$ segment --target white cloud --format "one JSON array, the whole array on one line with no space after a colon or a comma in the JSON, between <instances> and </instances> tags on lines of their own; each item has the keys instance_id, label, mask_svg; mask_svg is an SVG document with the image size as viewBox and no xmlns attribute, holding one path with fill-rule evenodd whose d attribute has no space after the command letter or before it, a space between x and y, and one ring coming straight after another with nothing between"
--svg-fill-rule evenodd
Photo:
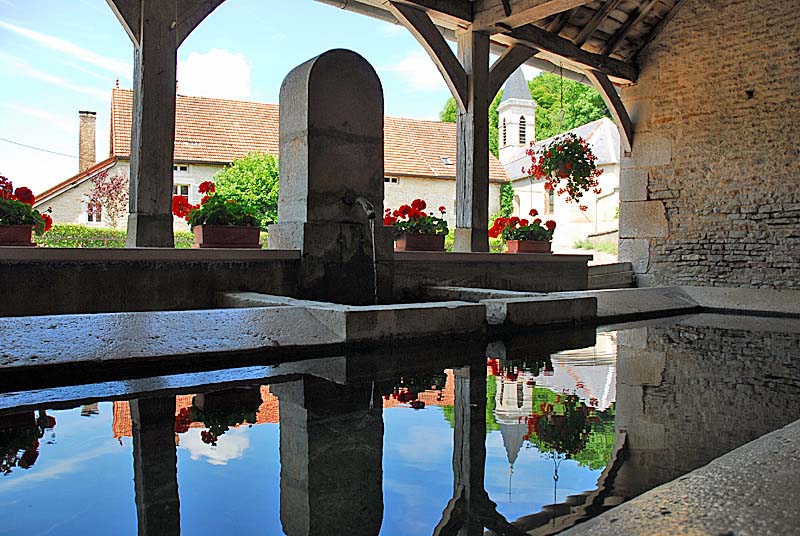
<instances>
[{"instance_id":1,"label":"white cloud","mask_svg":"<svg viewBox=\"0 0 800 536\"><path fill-rule=\"evenodd\" d=\"M72 121L62 115L56 114L44 109L11 103L3 103L2 106L33 118L40 119L67 132L74 133L77 129L78 121Z\"/></svg>"},{"instance_id":2,"label":"white cloud","mask_svg":"<svg viewBox=\"0 0 800 536\"><path fill-rule=\"evenodd\" d=\"M424 51L417 50L410 52L396 64L391 66L386 66L378 68L379 71L398 73L400 77L405 79L412 88L419 91L435 91L448 90L442 76L434 64Z\"/></svg>"},{"instance_id":3,"label":"white cloud","mask_svg":"<svg viewBox=\"0 0 800 536\"><path fill-rule=\"evenodd\" d=\"M251 66L244 54L231 52L230 50L213 48L206 53L191 53L185 61L178 63L178 89L180 94L188 95L234 99L247 99L251 97Z\"/></svg>"},{"instance_id":4,"label":"white cloud","mask_svg":"<svg viewBox=\"0 0 800 536\"><path fill-rule=\"evenodd\" d=\"M14 68L10 71L18 75L41 80L51 84L56 85L75 92L86 94L101 100L108 100L108 93L94 88L73 83L60 77L45 72L37 69L24 60L14 56L0 53L0 63L6 63Z\"/></svg>"},{"instance_id":5,"label":"white cloud","mask_svg":"<svg viewBox=\"0 0 800 536\"><path fill-rule=\"evenodd\" d=\"M47 48L76 58L82 61L96 66L111 72L120 77L127 79L131 79L132 68L130 64L126 62L104 56L83 48L71 42L59 38L5 22L0 19L0 28L2 28L27 38Z\"/></svg>"},{"instance_id":6,"label":"white cloud","mask_svg":"<svg viewBox=\"0 0 800 536\"><path fill-rule=\"evenodd\" d=\"M230 429L217 439L217 446L212 446L202 442L199 429L191 429L180 436L180 447L188 450L192 460L203 460L212 465L226 465L231 460L241 458L245 451L249 446L249 439L246 429Z\"/></svg>"}]
</instances>

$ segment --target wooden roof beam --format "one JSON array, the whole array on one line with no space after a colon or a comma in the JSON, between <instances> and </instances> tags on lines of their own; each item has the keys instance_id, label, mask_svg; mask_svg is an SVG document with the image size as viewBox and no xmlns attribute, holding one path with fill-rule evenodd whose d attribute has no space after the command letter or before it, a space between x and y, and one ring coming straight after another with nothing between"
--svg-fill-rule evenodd
<instances>
[{"instance_id":1,"label":"wooden roof beam","mask_svg":"<svg viewBox=\"0 0 800 536\"><path fill-rule=\"evenodd\" d=\"M586 74L600 94L620 132L620 139L624 153L630 153L633 141L633 124L616 89L606 75L600 72L593 70L588 70Z\"/></svg>"},{"instance_id":2,"label":"wooden roof beam","mask_svg":"<svg viewBox=\"0 0 800 536\"><path fill-rule=\"evenodd\" d=\"M621 0L607 0L604 5L600 8L585 26L581 30L573 41L576 46L582 47L600 25L614 9L616 9L621 2Z\"/></svg>"},{"instance_id":3,"label":"wooden roof beam","mask_svg":"<svg viewBox=\"0 0 800 536\"><path fill-rule=\"evenodd\" d=\"M442 75L460 110L466 110L468 96L467 75L463 66L431 19L425 12L407 5L391 1L388 6L399 22L410 31L427 53Z\"/></svg>"},{"instance_id":4,"label":"wooden roof beam","mask_svg":"<svg viewBox=\"0 0 800 536\"><path fill-rule=\"evenodd\" d=\"M538 49L542 52L555 57L573 65L580 71L594 70L620 80L634 82L638 76L638 68L633 64L616 59L586 51L576 46L570 41L553 34L545 30L532 25L527 25L504 33L503 35L520 43Z\"/></svg>"},{"instance_id":5,"label":"wooden roof beam","mask_svg":"<svg viewBox=\"0 0 800 536\"><path fill-rule=\"evenodd\" d=\"M179 0L178 7L177 34L178 47L198 25L225 0Z\"/></svg>"},{"instance_id":6,"label":"wooden roof beam","mask_svg":"<svg viewBox=\"0 0 800 536\"><path fill-rule=\"evenodd\" d=\"M658 0L649 0L639 6L638 10L630 15L629 17L616 33L609 39L602 50L602 54L606 55L610 55L626 37L632 29L640 23L649 13L653 7L657 4Z\"/></svg>"},{"instance_id":7,"label":"wooden roof beam","mask_svg":"<svg viewBox=\"0 0 800 536\"><path fill-rule=\"evenodd\" d=\"M141 25L141 0L106 0L110 8L117 18L136 48L140 47Z\"/></svg>"},{"instance_id":8,"label":"wooden roof beam","mask_svg":"<svg viewBox=\"0 0 800 536\"><path fill-rule=\"evenodd\" d=\"M506 50L491 66L489 74L489 80L488 99L491 101L499 91L502 85L515 70L538 52L537 50L520 44L509 46Z\"/></svg>"},{"instance_id":9,"label":"wooden roof beam","mask_svg":"<svg viewBox=\"0 0 800 536\"><path fill-rule=\"evenodd\" d=\"M473 25L476 29L515 28L541 20L558 13L564 12L588 3L593 0L474 0L473 5Z\"/></svg>"},{"instance_id":10,"label":"wooden roof beam","mask_svg":"<svg viewBox=\"0 0 800 536\"><path fill-rule=\"evenodd\" d=\"M403 5L412 6L427 12L429 16L438 14L462 23L471 24L473 17L473 12L471 3L463 0L398 0L389 2L380 2L387 4L386 8L395 5ZM369 1L364 3L370 3Z\"/></svg>"},{"instance_id":11,"label":"wooden roof beam","mask_svg":"<svg viewBox=\"0 0 800 536\"><path fill-rule=\"evenodd\" d=\"M572 10L559 13L546 27L547 31L558 35L564 27L568 21L572 13Z\"/></svg>"}]
</instances>

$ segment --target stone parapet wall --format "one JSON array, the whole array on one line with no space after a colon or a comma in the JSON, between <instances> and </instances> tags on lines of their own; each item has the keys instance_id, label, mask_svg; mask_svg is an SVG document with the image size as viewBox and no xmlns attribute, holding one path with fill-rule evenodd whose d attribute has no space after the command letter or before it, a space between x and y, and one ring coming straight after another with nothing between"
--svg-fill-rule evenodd
<instances>
[{"instance_id":1,"label":"stone parapet wall","mask_svg":"<svg viewBox=\"0 0 800 536\"><path fill-rule=\"evenodd\" d=\"M767 288L800 288L800 189L796 186L800 171L800 152L798 148L800 109L800 64L797 60L797 37L800 33L800 22L794 4L780 0L751 1L688 0L658 38L640 55L641 74L637 84L623 89L622 96L636 126L632 156L622 159L620 227L620 260L633 262L639 286L666 285L698 285Z\"/></svg>"}]
</instances>

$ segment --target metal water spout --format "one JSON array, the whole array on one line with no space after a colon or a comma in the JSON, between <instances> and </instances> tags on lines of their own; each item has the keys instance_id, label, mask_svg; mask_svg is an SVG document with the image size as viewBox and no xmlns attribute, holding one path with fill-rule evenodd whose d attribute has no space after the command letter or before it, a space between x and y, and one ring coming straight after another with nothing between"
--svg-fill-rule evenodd
<instances>
[{"instance_id":1,"label":"metal water spout","mask_svg":"<svg viewBox=\"0 0 800 536\"><path fill-rule=\"evenodd\" d=\"M360 196L355 199L356 204L357 204L363 209L367 216L371 220L375 220L376 216L374 205L367 199Z\"/></svg>"}]
</instances>

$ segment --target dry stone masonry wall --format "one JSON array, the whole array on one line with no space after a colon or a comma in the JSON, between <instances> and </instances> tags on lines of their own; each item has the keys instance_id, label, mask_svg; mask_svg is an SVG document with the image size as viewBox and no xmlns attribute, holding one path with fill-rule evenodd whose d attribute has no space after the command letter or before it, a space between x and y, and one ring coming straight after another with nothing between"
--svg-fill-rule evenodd
<instances>
[{"instance_id":1,"label":"dry stone masonry wall","mask_svg":"<svg viewBox=\"0 0 800 536\"><path fill-rule=\"evenodd\" d=\"M795 3L782 0L749 1L689 0L640 58L642 70L638 83L623 90L622 97L636 125L633 153L622 162L620 225L620 259L633 262L639 286L664 285L700 285L769 288L800 288L800 127L800 37L800 22Z\"/></svg>"}]
</instances>

